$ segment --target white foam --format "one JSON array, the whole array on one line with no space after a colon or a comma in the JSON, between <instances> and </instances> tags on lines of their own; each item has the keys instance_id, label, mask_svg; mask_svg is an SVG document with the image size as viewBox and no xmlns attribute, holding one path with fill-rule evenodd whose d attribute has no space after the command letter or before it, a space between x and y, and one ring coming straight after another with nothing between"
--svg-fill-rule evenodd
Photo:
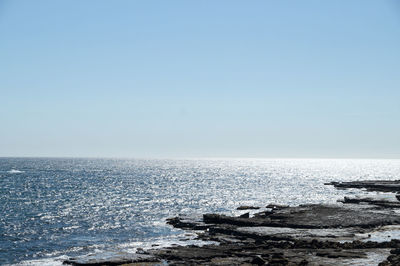
<instances>
[{"instance_id":1,"label":"white foam","mask_svg":"<svg viewBox=\"0 0 400 266\"><path fill-rule=\"evenodd\" d=\"M180 235L168 237L161 237L149 239L145 240L146 241L131 242L119 244L117 249L120 251L135 253L141 250L157 249L170 247L177 246L186 246L191 245L202 246L210 244L218 245L220 243L213 241L205 241L196 239L198 234L185 232Z\"/></svg>"},{"instance_id":2,"label":"white foam","mask_svg":"<svg viewBox=\"0 0 400 266\"><path fill-rule=\"evenodd\" d=\"M59 266L63 265L63 261L67 259L68 259L68 257L64 255L63 256L50 258L47 258L32 260L23 261L12 265L19 266L42 266Z\"/></svg>"},{"instance_id":3,"label":"white foam","mask_svg":"<svg viewBox=\"0 0 400 266\"><path fill-rule=\"evenodd\" d=\"M24 171L16 170L17 169L12 169L8 171L8 173L13 174L24 173Z\"/></svg>"}]
</instances>

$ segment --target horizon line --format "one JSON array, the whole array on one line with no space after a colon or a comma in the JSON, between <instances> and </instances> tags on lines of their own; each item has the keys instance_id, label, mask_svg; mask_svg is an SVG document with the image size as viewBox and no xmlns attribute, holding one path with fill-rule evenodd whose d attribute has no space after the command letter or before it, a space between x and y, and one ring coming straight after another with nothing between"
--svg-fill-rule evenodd
<instances>
[{"instance_id":1,"label":"horizon line","mask_svg":"<svg viewBox=\"0 0 400 266\"><path fill-rule=\"evenodd\" d=\"M187 157L179 156L162 156L144 157L140 157L114 156L0 156L0 159L14 158L15 159L22 158L29 159L104 159L127 160L297 160L361 160L400 160L400 157L304 157L298 156L277 157L267 156L263 157L229 156L185 156Z\"/></svg>"}]
</instances>

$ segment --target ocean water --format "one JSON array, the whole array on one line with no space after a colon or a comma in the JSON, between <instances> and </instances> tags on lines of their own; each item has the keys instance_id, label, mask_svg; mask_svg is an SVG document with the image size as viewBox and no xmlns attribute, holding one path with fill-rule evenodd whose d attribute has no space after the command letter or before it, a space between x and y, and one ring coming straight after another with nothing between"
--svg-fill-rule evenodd
<instances>
[{"instance_id":1,"label":"ocean water","mask_svg":"<svg viewBox=\"0 0 400 266\"><path fill-rule=\"evenodd\" d=\"M400 179L400 160L347 160L303 159L215 159L161 160L96 159L46 158L0 158L0 264L47 265L61 264L62 259L82 254L121 251L133 252L139 247L149 247L153 244L161 245L182 244L184 240L194 238L183 231L174 229L165 224L165 219L182 213L187 214L211 212L238 214L235 208L241 205L265 206L269 203L277 203L295 205L307 203L334 203L343 196L361 192L352 190L337 190L330 186L326 186L323 182L374 179ZM197 243L193 240L188 243Z\"/></svg>"}]
</instances>

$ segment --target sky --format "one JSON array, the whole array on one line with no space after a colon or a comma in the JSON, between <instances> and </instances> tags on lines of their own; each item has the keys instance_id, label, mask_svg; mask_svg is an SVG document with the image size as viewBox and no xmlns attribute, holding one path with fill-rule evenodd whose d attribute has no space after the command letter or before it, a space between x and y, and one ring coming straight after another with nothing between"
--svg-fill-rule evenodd
<instances>
[{"instance_id":1,"label":"sky","mask_svg":"<svg viewBox=\"0 0 400 266\"><path fill-rule=\"evenodd\" d=\"M358 0L318 1L237 1L233 0L205 1L104 1L0 0L0 156L172 158L207 157L326 158L400 158L400 3L395 1Z\"/></svg>"}]
</instances>

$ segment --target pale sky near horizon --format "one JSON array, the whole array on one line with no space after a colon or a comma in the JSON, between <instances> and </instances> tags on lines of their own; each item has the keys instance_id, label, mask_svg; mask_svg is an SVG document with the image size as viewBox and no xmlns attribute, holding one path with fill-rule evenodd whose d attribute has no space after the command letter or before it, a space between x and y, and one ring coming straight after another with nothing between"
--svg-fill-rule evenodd
<instances>
[{"instance_id":1,"label":"pale sky near horizon","mask_svg":"<svg viewBox=\"0 0 400 266\"><path fill-rule=\"evenodd\" d=\"M263 157L352 158L400 158L400 3L395 1L342 0L338 1L100 1L14 1L0 0L0 156L147 157Z\"/></svg>"}]
</instances>

